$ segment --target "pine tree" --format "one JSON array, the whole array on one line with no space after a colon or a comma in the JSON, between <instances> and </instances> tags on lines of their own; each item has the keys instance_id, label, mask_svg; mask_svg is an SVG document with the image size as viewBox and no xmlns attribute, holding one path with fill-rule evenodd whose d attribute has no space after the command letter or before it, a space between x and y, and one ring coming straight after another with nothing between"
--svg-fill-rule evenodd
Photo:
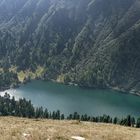
<instances>
[{"instance_id":1,"label":"pine tree","mask_svg":"<svg viewBox=\"0 0 140 140\"><path fill-rule=\"evenodd\" d=\"M43 118L49 118L49 116L48 109L45 109L43 116Z\"/></svg>"},{"instance_id":2,"label":"pine tree","mask_svg":"<svg viewBox=\"0 0 140 140\"><path fill-rule=\"evenodd\" d=\"M60 120L60 111L58 109L56 113L56 118L54 118Z\"/></svg>"},{"instance_id":3,"label":"pine tree","mask_svg":"<svg viewBox=\"0 0 140 140\"><path fill-rule=\"evenodd\" d=\"M139 128L140 128L140 118L137 119L136 127Z\"/></svg>"},{"instance_id":4,"label":"pine tree","mask_svg":"<svg viewBox=\"0 0 140 140\"><path fill-rule=\"evenodd\" d=\"M126 126L131 126L131 116L129 114L126 119Z\"/></svg>"},{"instance_id":5,"label":"pine tree","mask_svg":"<svg viewBox=\"0 0 140 140\"><path fill-rule=\"evenodd\" d=\"M131 126L134 127L135 125L135 118L133 116L131 119Z\"/></svg>"},{"instance_id":6,"label":"pine tree","mask_svg":"<svg viewBox=\"0 0 140 140\"><path fill-rule=\"evenodd\" d=\"M64 114L61 114L61 120L64 120L65 118Z\"/></svg>"},{"instance_id":7,"label":"pine tree","mask_svg":"<svg viewBox=\"0 0 140 140\"><path fill-rule=\"evenodd\" d=\"M113 121L113 124L117 124L118 122L118 118L116 116Z\"/></svg>"}]
</instances>

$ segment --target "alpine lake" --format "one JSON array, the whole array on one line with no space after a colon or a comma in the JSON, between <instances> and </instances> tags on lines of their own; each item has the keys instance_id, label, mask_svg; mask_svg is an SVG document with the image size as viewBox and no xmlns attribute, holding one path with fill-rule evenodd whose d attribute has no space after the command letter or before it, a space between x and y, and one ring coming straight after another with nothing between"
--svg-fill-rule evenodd
<instances>
[{"instance_id":1,"label":"alpine lake","mask_svg":"<svg viewBox=\"0 0 140 140\"><path fill-rule=\"evenodd\" d=\"M109 115L113 117L117 116L118 117L126 117L127 115L131 115L135 117L140 117L140 97L129 94L124 94L118 91L103 89L89 89L81 88L77 86L69 85L65 85L57 83L45 81L38 80L34 80L29 83L20 86L19 88L15 89L11 89L1 92L0 93L2 96L6 92L12 96L14 96L17 100L20 98L26 98L27 100L31 100L34 107L39 107L41 106L48 109L50 111L54 111L59 110L66 115L68 115L72 113L77 112L82 115L87 114L92 116L96 116L105 114Z\"/></svg>"}]
</instances>

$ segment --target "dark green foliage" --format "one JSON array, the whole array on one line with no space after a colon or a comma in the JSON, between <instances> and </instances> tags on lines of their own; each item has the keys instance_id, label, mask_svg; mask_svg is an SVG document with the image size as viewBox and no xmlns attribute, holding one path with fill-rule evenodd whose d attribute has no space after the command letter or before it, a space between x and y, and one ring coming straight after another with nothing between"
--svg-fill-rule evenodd
<instances>
[{"instance_id":1,"label":"dark green foliage","mask_svg":"<svg viewBox=\"0 0 140 140\"><path fill-rule=\"evenodd\" d=\"M128 115L127 118L126 124L127 126L131 126L132 123L131 122L132 120L130 115Z\"/></svg>"},{"instance_id":2,"label":"dark green foliage","mask_svg":"<svg viewBox=\"0 0 140 140\"><path fill-rule=\"evenodd\" d=\"M64 120L65 118L64 114L61 115L61 120Z\"/></svg>"},{"instance_id":3,"label":"dark green foliage","mask_svg":"<svg viewBox=\"0 0 140 140\"><path fill-rule=\"evenodd\" d=\"M113 120L113 124L117 124L118 122L118 120L116 116Z\"/></svg>"},{"instance_id":4,"label":"dark green foliage","mask_svg":"<svg viewBox=\"0 0 140 140\"><path fill-rule=\"evenodd\" d=\"M19 81L18 80L17 74L12 72L10 72L6 70L3 71L5 72L0 72L0 90L4 90L10 87L10 86L14 87L18 85Z\"/></svg>"},{"instance_id":5,"label":"dark green foliage","mask_svg":"<svg viewBox=\"0 0 140 140\"><path fill-rule=\"evenodd\" d=\"M11 116L26 117L30 118L34 117L35 114L33 105L32 106L31 101L27 101L26 99L19 99L19 101L16 101L14 97L13 96L11 100L10 97L10 95L6 93L5 93L4 97L1 97L0 95L0 115L3 116Z\"/></svg>"},{"instance_id":6,"label":"dark green foliage","mask_svg":"<svg viewBox=\"0 0 140 140\"><path fill-rule=\"evenodd\" d=\"M135 123L135 118L133 117L131 117L131 126L134 127L136 122Z\"/></svg>"},{"instance_id":7,"label":"dark green foliage","mask_svg":"<svg viewBox=\"0 0 140 140\"><path fill-rule=\"evenodd\" d=\"M5 93L4 97L0 96L0 116L15 116L19 117L36 118L44 118L56 120L65 120L65 119L69 120L73 120L84 121L105 123L109 123L118 124L131 127L135 127L140 128L140 118L137 119L137 122L135 122L135 118L129 115L125 118L121 119L116 118L118 117L112 118L108 115L105 115L96 117L92 116L88 116L87 114L83 115L81 115L76 112L75 111L72 115L71 113L66 119L63 113L62 115L61 112L59 110L51 112L48 112L48 110L43 108L44 107L34 108L30 100L28 101L24 98L17 101L16 101L14 97L11 98L9 94Z\"/></svg>"},{"instance_id":8,"label":"dark green foliage","mask_svg":"<svg viewBox=\"0 0 140 140\"><path fill-rule=\"evenodd\" d=\"M33 72L36 70L38 65L48 69L42 78L54 79L63 74L65 83L73 82L85 87L97 87L101 88L112 87L117 87L121 89L129 91L133 89L134 92L139 91L140 75L140 38L140 5L139 0L60 0L62 1L52 0L14 0L13 4L8 0L7 1L3 0L0 4L0 67L7 68L11 67L11 65L16 66L18 71L27 69Z\"/></svg>"},{"instance_id":9,"label":"dark green foliage","mask_svg":"<svg viewBox=\"0 0 140 140\"><path fill-rule=\"evenodd\" d=\"M45 116L46 110L44 114L43 107L39 107L41 108L36 108L35 114L35 118L43 118L44 116L47 117L46 114Z\"/></svg>"},{"instance_id":10,"label":"dark green foliage","mask_svg":"<svg viewBox=\"0 0 140 140\"><path fill-rule=\"evenodd\" d=\"M45 118L49 118L49 114L48 109L45 109L43 117Z\"/></svg>"},{"instance_id":11,"label":"dark green foliage","mask_svg":"<svg viewBox=\"0 0 140 140\"><path fill-rule=\"evenodd\" d=\"M140 128L140 118L137 119L136 127L139 128Z\"/></svg>"}]
</instances>

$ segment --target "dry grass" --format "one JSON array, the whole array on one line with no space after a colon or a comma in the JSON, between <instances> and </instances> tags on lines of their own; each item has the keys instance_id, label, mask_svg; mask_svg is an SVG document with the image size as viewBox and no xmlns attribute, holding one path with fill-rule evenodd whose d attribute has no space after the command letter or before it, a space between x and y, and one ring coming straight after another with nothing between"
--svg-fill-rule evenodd
<instances>
[{"instance_id":1,"label":"dry grass","mask_svg":"<svg viewBox=\"0 0 140 140\"><path fill-rule=\"evenodd\" d=\"M29 70L23 71L21 71L17 73L19 81L22 82L23 82L25 78L30 77L31 79L35 79L37 77L43 76L42 75L44 71L44 68L39 66L38 66L35 72L34 73ZM17 70L13 71L16 72L16 71Z\"/></svg>"},{"instance_id":2,"label":"dry grass","mask_svg":"<svg viewBox=\"0 0 140 140\"><path fill-rule=\"evenodd\" d=\"M9 117L0 117L0 140L71 140L72 135L73 136L81 136L85 138L87 139L85 140L140 140L140 129L125 127L107 124L98 124L94 123L82 122L79 123L75 121L63 121L43 120L28 119ZM24 134L27 134L27 137L24 136Z\"/></svg>"}]
</instances>

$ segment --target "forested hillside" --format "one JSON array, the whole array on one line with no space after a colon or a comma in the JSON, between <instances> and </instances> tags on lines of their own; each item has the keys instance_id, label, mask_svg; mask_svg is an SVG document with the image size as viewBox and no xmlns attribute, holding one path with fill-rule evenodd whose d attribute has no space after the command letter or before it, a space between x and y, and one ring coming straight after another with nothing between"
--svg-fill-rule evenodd
<instances>
[{"instance_id":1,"label":"forested hillside","mask_svg":"<svg viewBox=\"0 0 140 140\"><path fill-rule=\"evenodd\" d=\"M91 87L97 87L104 88L109 87L121 89L127 91L135 92L139 93L140 89L140 13L140 0L0 0L0 65L1 69L8 69L12 72L21 75L21 71L26 74L26 72L35 74L33 77L39 76L38 75L46 79L52 79L66 83L71 82L79 84L80 86Z\"/></svg>"}]
</instances>

